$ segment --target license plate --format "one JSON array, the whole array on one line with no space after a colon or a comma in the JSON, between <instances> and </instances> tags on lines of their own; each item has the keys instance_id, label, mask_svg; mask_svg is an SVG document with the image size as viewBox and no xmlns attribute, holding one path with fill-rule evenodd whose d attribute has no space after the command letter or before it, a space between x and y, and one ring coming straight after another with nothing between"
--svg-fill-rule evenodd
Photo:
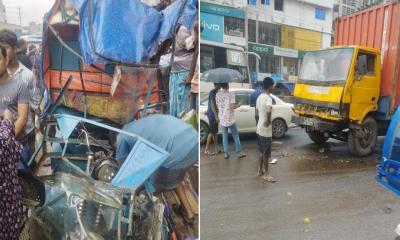
<instances>
[{"instance_id":1,"label":"license plate","mask_svg":"<svg viewBox=\"0 0 400 240\"><path fill-rule=\"evenodd\" d=\"M306 118L303 117L299 118L299 121L300 125L313 126L313 119L309 118Z\"/></svg>"}]
</instances>

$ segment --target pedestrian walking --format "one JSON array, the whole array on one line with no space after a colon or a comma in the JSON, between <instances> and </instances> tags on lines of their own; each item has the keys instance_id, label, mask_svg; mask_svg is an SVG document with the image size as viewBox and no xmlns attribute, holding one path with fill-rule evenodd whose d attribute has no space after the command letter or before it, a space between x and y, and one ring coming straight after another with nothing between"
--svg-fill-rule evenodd
<instances>
[{"instance_id":1,"label":"pedestrian walking","mask_svg":"<svg viewBox=\"0 0 400 240\"><path fill-rule=\"evenodd\" d=\"M215 83L214 84L214 89L213 89L209 92L208 101L207 115L209 122L209 133L207 137L207 140L205 150L205 154L208 155L214 155L222 152L219 145L217 133L218 133L218 126L219 122L218 113L218 109L216 103L216 95L219 89L219 84ZM211 143L212 140L214 144L214 152L210 153L209 146Z\"/></svg>"},{"instance_id":2,"label":"pedestrian walking","mask_svg":"<svg viewBox=\"0 0 400 240\"><path fill-rule=\"evenodd\" d=\"M19 62L23 64L24 66L30 70L32 70L33 66L33 65L30 58L27 54L27 42L23 39L21 38L17 41L16 56Z\"/></svg>"},{"instance_id":3,"label":"pedestrian walking","mask_svg":"<svg viewBox=\"0 0 400 240\"><path fill-rule=\"evenodd\" d=\"M268 167L268 163L271 156L272 134L272 123L271 119L273 102L270 96L275 86L275 83L273 79L267 76L263 81L263 86L264 92L257 97L256 108L257 113L258 111L259 120L257 126L257 137L259 152L260 152L259 157L260 163L258 171L258 176L262 177L266 181L271 182L275 182L274 178L269 174Z\"/></svg>"},{"instance_id":4,"label":"pedestrian walking","mask_svg":"<svg viewBox=\"0 0 400 240\"><path fill-rule=\"evenodd\" d=\"M222 127L223 140L224 158L227 159L229 158L228 139L228 129L229 129L234 140L236 153L237 157L240 158L246 157L246 154L241 152L241 147L239 135L234 116L234 109L235 109L241 106L236 103L234 94L229 91L229 83L221 83L221 87L218 91L216 95L216 102L218 110L218 115L221 127Z\"/></svg>"},{"instance_id":5,"label":"pedestrian walking","mask_svg":"<svg viewBox=\"0 0 400 240\"><path fill-rule=\"evenodd\" d=\"M256 110L256 103L258 96L264 92L261 81L259 81L256 83L256 87L255 89L250 96L250 106L255 108L255 115L256 125L258 124L259 116L258 117L258 112Z\"/></svg>"}]
</instances>

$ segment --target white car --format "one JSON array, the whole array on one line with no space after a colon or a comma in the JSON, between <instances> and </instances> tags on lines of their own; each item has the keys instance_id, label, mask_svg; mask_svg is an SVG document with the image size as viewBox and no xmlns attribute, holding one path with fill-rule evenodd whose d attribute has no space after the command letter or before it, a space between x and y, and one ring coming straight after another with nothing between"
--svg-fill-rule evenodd
<instances>
[{"instance_id":1,"label":"white car","mask_svg":"<svg viewBox=\"0 0 400 240\"><path fill-rule=\"evenodd\" d=\"M235 110L235 118L239 133L252 133L256 132L255 108L250 106L250 96L254 89L230 89L230 91L234 93L236 103L240 104L241 106ZM279 138L283 137L288 129L296 126L291 122L292 116L296 115L293 111L293 104L287 103L275 96L271 94L273 101L272 126L273 138ZM200 103L200 138L201 143L205 143L207 136L209 132L209 124L207 115L208 101L208 96L205 96ZM219 129L219 133L221 133L221 129Z\"/></svg>"}]
</instances>

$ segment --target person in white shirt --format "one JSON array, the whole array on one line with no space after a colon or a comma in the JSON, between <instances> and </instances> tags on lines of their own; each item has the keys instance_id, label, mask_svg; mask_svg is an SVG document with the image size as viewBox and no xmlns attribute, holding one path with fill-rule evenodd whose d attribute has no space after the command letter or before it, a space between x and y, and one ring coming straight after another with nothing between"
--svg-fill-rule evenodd
<instances>
[{"instance_id":1,"label":"person in white shirt","mask_svg":"<svg viewBox=\"0 0 400 240\"><path fill-rule=\"evenodd\" d=\"M257 97L256 106L256 111L258 112L259 120L257 126L257 134L258 144L260 155L259 154L260 164L258 174L264 180L270 182L275 182L274 178L269 174L268 169L268 162L271 156L272 132L272 123L271 119L272 111L272 99L270 96L275 86L275 83L273 79L267 76L263 81L263 88L264 92Z\"/></svg>"}]
</instances>

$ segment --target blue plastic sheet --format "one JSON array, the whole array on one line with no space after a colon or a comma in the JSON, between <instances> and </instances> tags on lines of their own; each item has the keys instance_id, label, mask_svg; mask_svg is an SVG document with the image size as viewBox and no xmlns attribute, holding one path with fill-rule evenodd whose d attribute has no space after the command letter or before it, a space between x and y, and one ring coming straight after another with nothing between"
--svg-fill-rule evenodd
<instances>
[{"instance_id":1,"label":"blue plastic sheet","mask_svg":"<svg viewBox=\"0 0 400 240\"><path fill-rule=\"evenodd\" d=\"M187 168L193 165L198 159L198 134L192 126L177 118L167 115L152 115L134 122L132 122L124 126L123 131L135 134L140 136L166 151L170 154L168 158L157 171L153 173L150 179L155 188L162 189L170 189L176 186L182 179ZM117 138L117 145L116 158L120 160L124 160L135 145L137 140L129 136L120 134Z\"/></svg>"},{"instance_id":2,"label":"blue plastic sheet","mask_svg":"<svg viewBox=\"0 0 400 240\"><path fill-rule=\"evenodd\" d=\"M118 187L129 189L135 189L144 183L143 179L144 180L148 179L154 172L157 169L163 164L167 157L163 154L150 147L142 142L137 142L134 146L126 160L112 181L111 184Z\"/></svg>"},{"instance_id":3,"label":"blue plastic sheet","mask_svg":"<svg viewBox=\"0 0 400 240\"><path fill-rule=\"evenodd\" d=\"M196 1L192 0L188 1L183 11L182 16L178 16L185 0L178 0L159 13L156 9L137 0L119 0L118 2L111 0L69 0L78 11L80 16L80 32L79 39L83 57L86 64L92 64L96 63L103 64L110 60L127 63L138 63L146 61L156 53L159 43L171 37L177 22L181 23L190 28L192 27L196 14Z\"/></svg>"}]
</instances>

